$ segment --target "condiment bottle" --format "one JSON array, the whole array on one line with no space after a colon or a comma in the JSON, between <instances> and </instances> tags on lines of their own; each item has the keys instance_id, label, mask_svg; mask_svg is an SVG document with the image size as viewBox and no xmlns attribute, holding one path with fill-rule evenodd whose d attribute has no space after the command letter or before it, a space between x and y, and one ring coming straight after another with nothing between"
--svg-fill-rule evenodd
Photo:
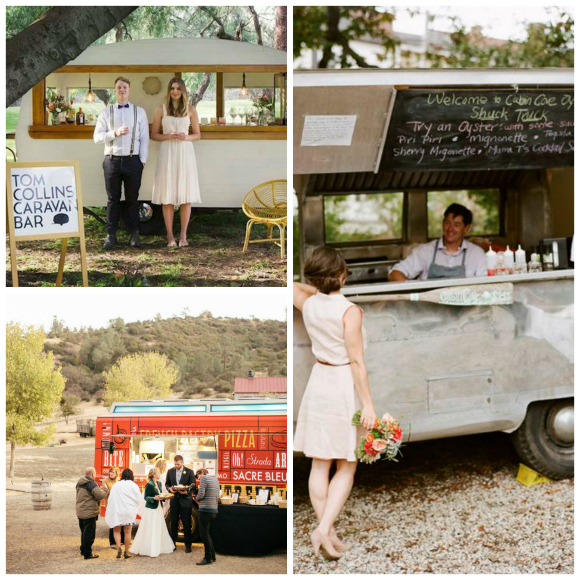
<instances>
[{"instance_id":1,"label":"condiment bottle","mask_svg":"<svg viewBox=\"0 0 580 580\"><path fill-rule=\"evenodd\" d=\"M504 252L500 251L501 252L497 252L496 262L496 266L495 275L497 276L509 274L505 266L505 259Z\"/></svg>"},{"instance_id":2,"label":"condiment bottle","mask_svg":"<svg viewBox=\"0 0 580 580\"><path fill-rule=\"evenodd\" d=\"M507 274L513 274L514 266L514 254L513 252L508 245L506 249L503 254L504 256L504 261L506 270L508 270Z\"/></svg>"},{"instance_id":3,"label":"condiment bottle","mask_svg":"<svg viewBox=\"0 0 580 580\"><path fill-rule=\"evenodd\" d=\"M527 273L526 255L526 251L522 249L520 244L518 244L518 248L515 253L515 265L514 269L515 273Z\"/></svg>"},{"instance_id":4,"label":"condiment bottle","mask_svg":"<svg viewBox=\"0 0 580 580\"><path fill-rule=\"evenodd\" d=\"M486 256L487 276L495 276L497 256L496 252L494 252L490 244L488 252L487 251Z\"/></svg>"},{"instance_id":5,"label":"condiment bottle","mask_svg":"<svg viewBox=\"0 0 580 580\"><path fill-rule=\"evenodd\" d=\"M528 265L529 269L529 273L541 272L542 270L542 265L540 261L540 255L535 252L534 251L531 255L529 264Z\"/></svg>"}]
</instances>

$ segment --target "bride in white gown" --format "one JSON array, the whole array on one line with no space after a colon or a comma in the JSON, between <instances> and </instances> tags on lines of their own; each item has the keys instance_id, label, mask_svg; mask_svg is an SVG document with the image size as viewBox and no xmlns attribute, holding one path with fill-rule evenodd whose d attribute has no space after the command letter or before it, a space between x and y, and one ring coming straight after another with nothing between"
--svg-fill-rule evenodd
<instances>
[{"instance_id":1,"label":"bride in white gown","mask_svg":"<svg viewBox=\"0 0 580 580\"><path fill-rule=\"evenodd\" d=\"M163 553L172 553L175 547L167 529L164 517L160 494L162 493L161 480L161 474L158 468L150 469L149 476L149 480L144 491L145 507L143 515L130 551L134 554L153 557L156 557Z\"/></svg>"}]
</instances>

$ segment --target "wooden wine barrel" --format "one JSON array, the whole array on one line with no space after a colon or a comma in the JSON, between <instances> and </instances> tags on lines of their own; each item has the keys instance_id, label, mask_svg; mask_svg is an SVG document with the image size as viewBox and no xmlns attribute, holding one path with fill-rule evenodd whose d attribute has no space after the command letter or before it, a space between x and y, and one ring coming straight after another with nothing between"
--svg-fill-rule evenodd
<instances>
[{"instance_id":1,"label":"wooden wine barrel","mask_svg":"<svg viewBox=\"0 0 580 580\"><path fill-rule=\"evenodd\" d=\"M34 510L46 510L51 509L52 500L51 483L43 480L41 481L33 481L31 485L32 487L32 502Z\"/></svg>"}]
</instances>

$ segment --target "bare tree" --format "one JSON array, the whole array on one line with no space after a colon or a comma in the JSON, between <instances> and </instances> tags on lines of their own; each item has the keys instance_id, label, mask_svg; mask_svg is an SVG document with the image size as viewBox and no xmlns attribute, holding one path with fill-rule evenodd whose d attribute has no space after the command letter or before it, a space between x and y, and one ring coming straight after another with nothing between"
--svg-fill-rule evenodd
<instances>
[{"instance_id":1,"label":"bare tree","mask_svg":"<svg viewBox=\"0 0 580 580\"><path fill-rule=\"evenodd\" d=\"M287 51L287 6L277 6L276 9L275 25L274 48L280 50Z\"/></svg>"},{"instance_id":2,"label":"bare tree","mask_svg":"<svg viewBox=\"0 0 580 580\"><path fill-rule=\"evenodd\" d=\"M257 38L257 45L263 45L262 36L261 26L260 24L259 17L253 6L248 6L249 10L252 16L255 30Z\"/></svg>"},{"instance_id":3,"label":"bare tree","mask_svg":"<svg viewBox=\"0 0 580 580\"><path fill-rule=\"evenodd\" d=\"M6 106L9 106L57 68L63 66L75 58L94 42L134 11L138 7L90 6L59 6L50 9L34 23L6 42Z\"/></svg>"},{"instance_id":4,"label":"bare tree","mask_svg":"<svg viewBox=\"0 0 580 580\"><path fill-rule=\"evenodd\" d=\"M199 9L207 13L218 26L218 30L215 35L217 38L222 39L235 41L239 40L233 36L225 32L225 26L222 19L219 17L207 7L203 6L200 6Z\"/></svg>"},{"instance_id":5,"label":"bare tree","mask_svg":"<svg viewBox=\"0 0 580 580\"><path fill-rule=\"evenodd\" d=\"M211 80L210 73L204 73L203 81L197 89L195 93L191 94L190 100L190 104L196 106L203 98L203 96L209 85Z\"/></svg>"}]
</instances>

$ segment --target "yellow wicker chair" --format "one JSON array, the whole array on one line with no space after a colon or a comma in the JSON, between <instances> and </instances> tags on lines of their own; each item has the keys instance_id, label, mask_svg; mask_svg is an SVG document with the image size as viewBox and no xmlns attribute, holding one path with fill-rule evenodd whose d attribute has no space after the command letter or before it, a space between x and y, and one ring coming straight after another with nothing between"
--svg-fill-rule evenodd
<instances>
[{"instance_id":1,"label":"yellow wicker chair","mask_svg":"<svg viewBox=\"0 0 580 580\"><path fill-rule=\"evenodd\" d=\"M281 248L281 258L285 257L285 230L287 226L287 180L273 180L256 185L244 198L242 208L245 214L250 218L246 227L246 234L243 252L247 252L249 243L256 243L273 242ZM251 230L254 224L265 224L268 229L268 237L263 239L250 240ZM273 237L273 229L275 225L279 229L280 238Z\"/></svg>"}]
</instances>

